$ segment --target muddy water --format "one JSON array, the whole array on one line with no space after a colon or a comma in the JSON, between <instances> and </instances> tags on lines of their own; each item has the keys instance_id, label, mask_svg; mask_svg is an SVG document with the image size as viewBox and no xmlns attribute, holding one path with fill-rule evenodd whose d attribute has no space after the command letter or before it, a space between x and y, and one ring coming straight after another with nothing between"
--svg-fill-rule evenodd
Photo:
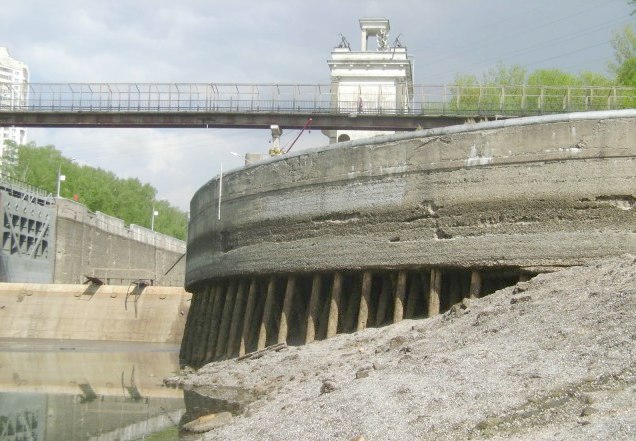
<instances>
[{"instance_id":1,"label":"muddy water","mask_svg":"<svg viewBox=\"0 0 636 441\"><path fill-rule=\"evenodd\" d=\"M164 387L162 379L178 370L178 345L95 342L68 340L22 340L0 340L0 437L3 441L26 440L60 441L91 440L160 440L185 439L178 434L177 425L186 411L183 390Z\"/></svg>"}]
</instances>

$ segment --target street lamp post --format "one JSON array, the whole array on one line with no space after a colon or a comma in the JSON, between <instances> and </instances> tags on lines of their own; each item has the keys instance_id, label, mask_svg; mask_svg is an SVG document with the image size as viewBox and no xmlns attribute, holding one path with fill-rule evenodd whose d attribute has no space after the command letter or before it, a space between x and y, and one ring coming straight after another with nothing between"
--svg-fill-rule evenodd
<instances>
[{"instance_id":1,"label":"street lamp post","mask_svg":"<svg viewBox=\"0 0 636 441\"><path fill-rule=\"evenodd\" d=\"M60 198L61 184L61 182L66 180L66 176L62 174L61 173L61 162L58 166L57 177L57 187L56 194L57 198ZM70 162L72 164L76 162L76 158L72 158L71 157Z\"/></svg>"},{"instance_id":2,"label":"street lamp post","mask_svg":"<svg viewBox=\"0 0 636 441\"><path fill-rule=\"evenodd\" d=\"M151 226L151 230L154 231L154 228L155 218L159 213L159 212L155 210L155 206L154 203L152 209Z\"/></svg>"},{"instance_id":3,"label":"street lamp post","mask_svg":"<svg viewBox=\"0 0 636 441\"><path fill-rule=\"evenodd\" d=\"M57 198L60 198L61 182L64 181L65 181L65 175L62 175L61 172L61 163L58 167L57 180L57 190L56 192Z\"/></svg>"}]
</instances>

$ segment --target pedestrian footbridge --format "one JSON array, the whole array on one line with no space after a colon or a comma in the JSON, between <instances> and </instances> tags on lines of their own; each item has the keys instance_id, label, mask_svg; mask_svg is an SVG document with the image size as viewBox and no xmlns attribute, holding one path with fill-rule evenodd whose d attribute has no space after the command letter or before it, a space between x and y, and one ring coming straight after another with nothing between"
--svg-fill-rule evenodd
<instances>
[{"instance_id":1,"label":"pedestrian footbridge","mask_svg":"<svg viewBox=\"0 0 636 441\"><path fill-rule=\"evenodd\" d=\"M587 86L567 87L533 86L415 85L407 100L396 109L396 100L386 96L388 89L379 86L375 93L365 86L364 93L337 94L326 84L228 84L206 83L30 83L26 84L0 84L0 126L40 127L219 128L269 128L273 123L285 128L302 128L311 117L311 128L327 130L347 129L404 131L453 125L464 122L561 113L631 108L636 105L636 88Z\"/></svg>"}]
</instances>

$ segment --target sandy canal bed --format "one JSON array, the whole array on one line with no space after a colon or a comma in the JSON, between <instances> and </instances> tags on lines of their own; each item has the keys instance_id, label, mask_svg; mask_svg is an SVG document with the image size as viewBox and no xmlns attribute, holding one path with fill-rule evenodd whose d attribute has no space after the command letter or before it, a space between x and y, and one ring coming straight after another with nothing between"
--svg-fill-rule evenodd
<instances>
[{"instance_id":1,"label":"sandy canal bed","mask_svg":"<svg viewBox=\"0 0 636 441\"><path fill-rule=\"evenodd\" d=\"M230 423L203 434L204 440L351 440L361 435L367 440L507 439L524 440L636 439L636 255L627 255L539 276L479 300L466 301L442 315L427 319L406 321L382 328L373 328L300 347L289 347L267 353L259 359L232 360L208 364L199 370L166 379L167 383L197 389L234 388L251 392L254 399Z\"/></svg>"}]
</instances>

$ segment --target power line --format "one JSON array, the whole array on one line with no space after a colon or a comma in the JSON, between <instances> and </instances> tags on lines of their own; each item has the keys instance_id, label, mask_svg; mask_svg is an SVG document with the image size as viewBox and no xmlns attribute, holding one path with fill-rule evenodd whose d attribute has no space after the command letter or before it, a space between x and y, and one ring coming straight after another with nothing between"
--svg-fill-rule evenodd
<instances>
[{"instance_id":1,"label":"power line","mask_svg":"<svg viewBox=\"0 0 636 441\"><path fill-rule=\"evenodd\" d=\"M595 27L574 33L563 34L551 40L544 40L543 42L522 48L513 52L509 52L500 56L491 58L483 61L477 64L473 64L469 66L469 70L479 67L491 65L495 62L507 59L510 56L516 56L532 52L539 49L557 46L565 42L577 39L583 36L592 34L613 24L629 22L623 16L616 18ZM535 62L526 65L538 64L539 63L564 56L594 47L601 46L605 44L609 44L609 40L596 45L587 47L580 50L576 50L562 53L557 56L539 60ZM456 71L449 70L437 75L439 77L456 72Z\"/></svg>"},{"instance_id":2,"label":"power line","mask_svg":"<svg viewBox=\"0 0 636 441\"><path fill-rule=\"evenodd\" d=\"M616 0L610 0L600 4L595 4L594 6L580 10L573 14L569 14L548 22L529 28L515 31L515 35L528 34L533 31L537 30L568 20L615 1ZM451 56L434 60L427 65L429 66L434 65L453 58L460 55L474 52L479 49L490 46L494 43L500 43L502 39L506 39L505 36L498 35L498 36L485 41L484 43L478 46L471 46L459 52L454 52Z\"/></svg>"}]
</instances>

